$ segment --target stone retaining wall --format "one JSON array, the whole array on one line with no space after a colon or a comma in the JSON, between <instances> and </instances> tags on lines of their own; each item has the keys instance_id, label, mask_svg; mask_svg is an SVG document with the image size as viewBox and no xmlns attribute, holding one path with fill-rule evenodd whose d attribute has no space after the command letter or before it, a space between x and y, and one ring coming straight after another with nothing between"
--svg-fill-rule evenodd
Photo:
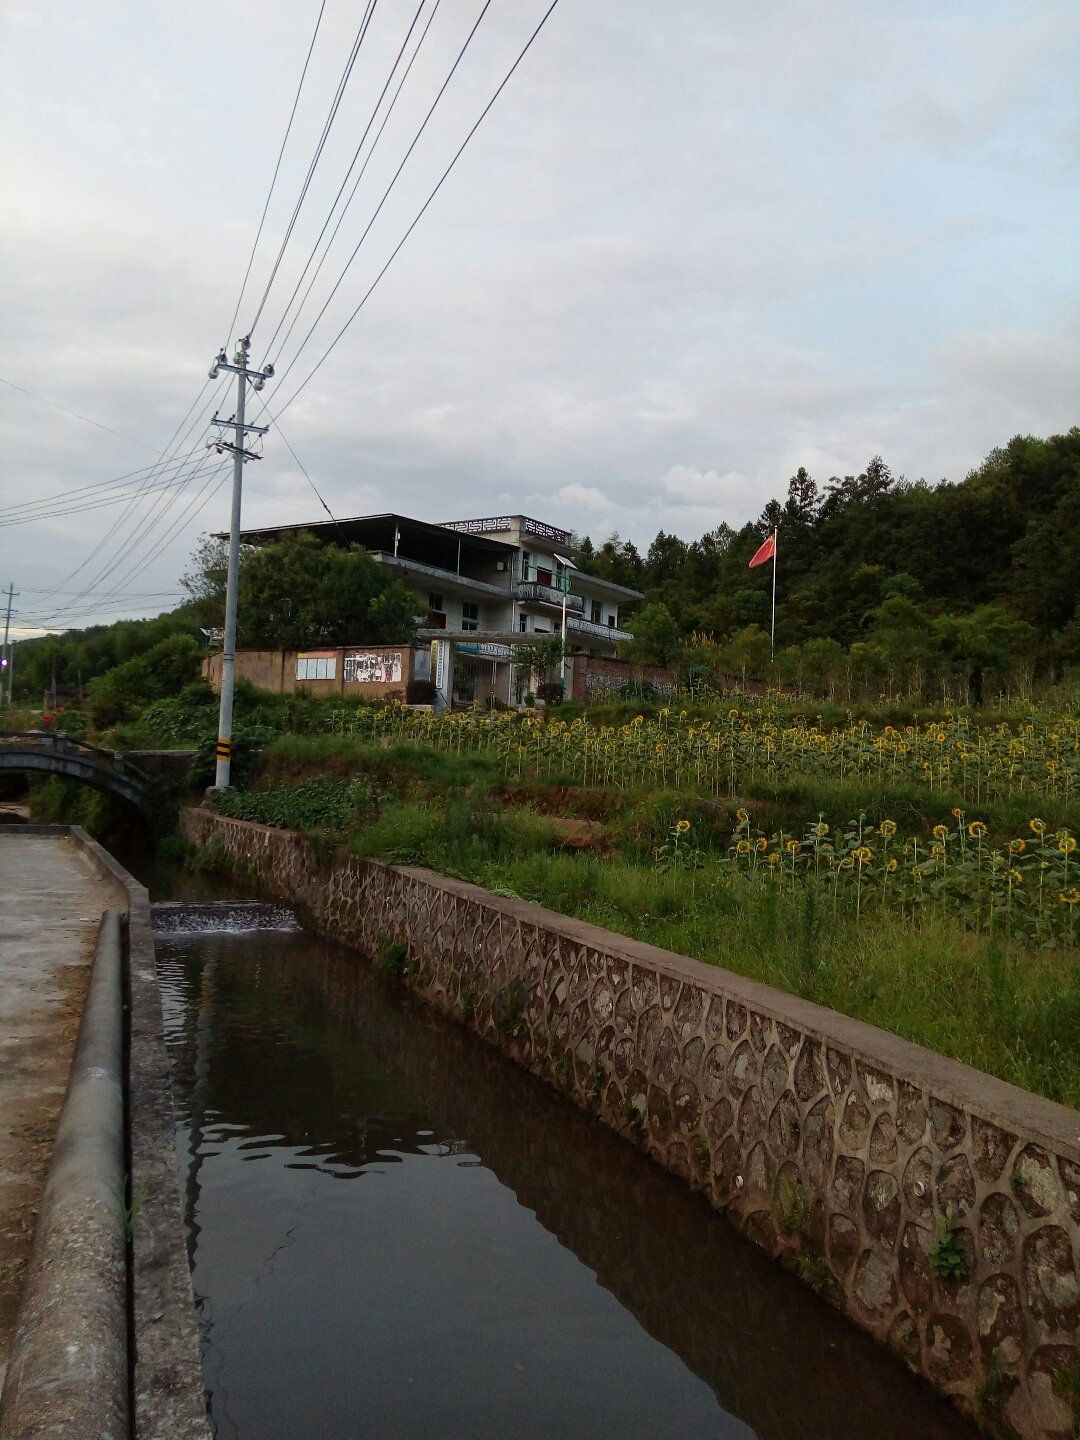
<instances>
[{"instance_id":1,"label":"stone retaining wall","mask_svg":"<svg viewBox=\"0 0 1080 1440\"><path fill-rule=\"evenodd\" d=\"M1034 1440L1067 1440L1080 1420L1080 1115L859 1022L724 971L436 874L340 856L325 862L296 834L187 809L181 831L296 907L317 932L389 961L404 946L410 986L578 1101L704 1194L745 1234L787 1263L961 1407L1002 1432Z\"/></svg>"}]
</instances>

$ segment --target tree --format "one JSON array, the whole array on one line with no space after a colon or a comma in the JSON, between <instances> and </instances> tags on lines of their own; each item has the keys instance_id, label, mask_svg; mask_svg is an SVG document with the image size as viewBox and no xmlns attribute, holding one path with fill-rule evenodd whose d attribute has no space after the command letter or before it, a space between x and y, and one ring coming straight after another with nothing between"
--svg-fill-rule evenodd
<instances>
[{"instance_id":1,"label":"tree","mask_svg":"<svg viewBox=\"0 0 1080 1440\"><path fill-rule=\"evenodd\" d=\"M645 605L629 623L634 638L626 645L628 656L634 663L667 666L675 662L682 653L678 626L667 606L660 602Z\"/></svg>"},{"instance_id":2,"label":"tree","mask_svg":"<svg viewBox=\"0 0 1080 1440\"><path fill-rule=\"evenodd\" d=\"M272 544L242 550L238 587L238 644L248 648L297 649L322 645L405 643L414 636L417 601L412 591L382 568L361 546L324 546L308 532L292 532ZM193 556L193 567L181 582L208 617L219 604L223 615L223 554L221 544L206 539Z\"/></svg>"},{"instance_id":3,"label":"tree","mask_svg":"<svg viewBox=\"0 0 1080 1440\"><path fill-rule=\"evenodd\" d=\"M90 682L88 697L90 711L97 726L110 725L132 717L144 706L152 701L176 695L199 676L204 651L191 635L177 634L162 641L144 653L113 668Z\"/></svg>"}]
</instances>

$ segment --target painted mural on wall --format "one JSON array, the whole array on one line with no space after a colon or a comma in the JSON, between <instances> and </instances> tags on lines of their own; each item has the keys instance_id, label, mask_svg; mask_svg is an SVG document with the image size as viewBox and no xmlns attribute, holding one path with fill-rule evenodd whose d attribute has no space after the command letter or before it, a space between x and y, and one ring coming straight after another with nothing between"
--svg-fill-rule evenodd
<instances>
[{"instance_id":1,"label":"painted mural on wall","mask_svg":"<svg viewBox=\"0 0 1080 1440\"><path fill-rule=\"evenodd\" d=\"M400 652L389 653L368 651L346 652L344 659L344 680L346 684L372 683L389 684L401 683L402 673L402 657Z\"/></svg>"}]
</instances>

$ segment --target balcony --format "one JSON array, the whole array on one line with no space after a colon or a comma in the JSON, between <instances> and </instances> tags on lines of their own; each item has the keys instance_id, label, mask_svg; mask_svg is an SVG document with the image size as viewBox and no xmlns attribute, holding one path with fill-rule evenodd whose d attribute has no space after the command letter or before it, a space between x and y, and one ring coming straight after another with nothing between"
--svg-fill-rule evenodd
<instances>
[{"instance_id":1,"label":"balcony","mask_svg":"<svg viewBox=\"0 0 1080 1440\"><path fill-rule=\"evenodd\" d=\"M576 635L581 635L607 642L613 646L632 639L631 633L616 627L600 624L576 617L567 619L567 630Z\"/></svg>"},{"instance_id":2,"label":"balcony","mask_svg":"<svg viewBox=\"0 0 1080 1440\"><path fill-rule=\"evenodd\" d=\"M561 611L564 595L555 585L527 581L516 584L515 595L519 602L552 606ZM565 597L568 616L583 614L585 602L582 597L569 594Z\"/></svg>"}]
</instances>

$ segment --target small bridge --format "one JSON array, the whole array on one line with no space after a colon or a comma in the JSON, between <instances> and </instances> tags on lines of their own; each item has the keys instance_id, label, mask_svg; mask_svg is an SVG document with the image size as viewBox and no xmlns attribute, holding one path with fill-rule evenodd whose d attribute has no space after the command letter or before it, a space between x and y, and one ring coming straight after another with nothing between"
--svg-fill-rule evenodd
<instances>
[{"instance_id":1,"label":"small bridge","mask_svg":"<svg viewBox=\"0 0 1080 1440\"><path fill-rule=\"evenodd\" d=\"M22 733L0 733L0 772L44 772L82 781L94 788L120 797L140 812L147 820L151 820L156 808L155 789L147 775L122 755L81 741L74 740L61 733L31 731Z\"/></svg>"}]
</instances>

